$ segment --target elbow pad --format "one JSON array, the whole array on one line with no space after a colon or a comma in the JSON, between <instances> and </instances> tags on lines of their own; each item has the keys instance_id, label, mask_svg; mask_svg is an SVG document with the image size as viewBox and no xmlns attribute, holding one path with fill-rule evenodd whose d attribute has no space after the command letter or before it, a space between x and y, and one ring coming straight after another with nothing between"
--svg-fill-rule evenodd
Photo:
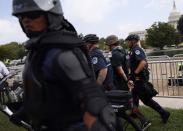
<instances>
[{"instance_id":1,"label":"elbow pad","mask_svg":"<svg viewBox=\"0 0 183 131\"><path fill-rule=\"evenodd\" d=\"M104 94L103 90L102 92L102 87L98 84L96 82L93 82L89 83L85 85L83 85L82 89L83 95L85 99L84 101L85 109L85 110L89 112L93 115L98 116L103 108L107 105L108 105L108 103L105 95Z\"/></svg>"}]
</instances>

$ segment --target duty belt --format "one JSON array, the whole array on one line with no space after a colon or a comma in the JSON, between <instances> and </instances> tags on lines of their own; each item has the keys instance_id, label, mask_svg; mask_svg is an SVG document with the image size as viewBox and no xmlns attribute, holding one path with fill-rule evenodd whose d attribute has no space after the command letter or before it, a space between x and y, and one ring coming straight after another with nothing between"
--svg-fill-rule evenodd
<instances>
[{"instance_id":1,"label":"duty belt","mask_svg":"<svg viewBox=\"0 0 183 131\"><path fill-rule=\"evenodd\" d=\"M141 80L143 79L139 77L135 77L135 80Z\"/></svg>"}]
</instances>

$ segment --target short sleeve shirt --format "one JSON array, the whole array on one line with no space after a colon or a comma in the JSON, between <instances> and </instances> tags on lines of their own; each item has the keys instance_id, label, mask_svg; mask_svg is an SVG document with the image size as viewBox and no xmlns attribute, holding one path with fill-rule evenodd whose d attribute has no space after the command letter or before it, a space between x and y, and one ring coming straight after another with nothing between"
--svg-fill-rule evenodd
<instances>
[{"instance_id":1,"label":"short sleeve shirt","mask_svg":"<svg viewBox=\"0 0 183 131\"><path fill-rule=\"evenodd\" d=\"M130 67L132 72L137 68L139 63L140 63L141 60L145 60L146 62L146 57L145 53L142 48L141 48L137 45L133 47L130 54Z\"/></svg>"},{"instance_id":2,"label":"short sleeve shirt","mask_svg":"<svg viewBox=\"0 0 183 131\"><path fill-rule=\"evenodd\" d=\"M106 79L104 81L103 85L106 85L113 82L113 72L109 62L107 62L107 61L103 54L100 50L101 49L95 48L93 49L92 49L90 53L91 61L93 65L94 71L96 75L97 78L98 76L98 74L101 69L108 68Z\"/></svg>"},{"instance_id":3,"label":"short sleeve shirt","mask_svg":"<svg viewBox=\"0 0 183 131\"><path fill-rule=\"evenodd\" d=\"M90 55L92 64L93 64L94 69L95 73L96 73L102 69L107 68L107 62L101 51L97 48L93 48L95 49L91 50Z\"/></svg>"}]
</instances>

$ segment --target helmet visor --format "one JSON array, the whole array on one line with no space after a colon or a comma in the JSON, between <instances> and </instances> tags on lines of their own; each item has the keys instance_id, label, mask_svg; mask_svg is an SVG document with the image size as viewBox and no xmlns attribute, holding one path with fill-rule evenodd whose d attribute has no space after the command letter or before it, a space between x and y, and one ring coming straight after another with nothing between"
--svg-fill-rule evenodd
<instances>
[{"instance_id":1,"label":"helmet visor","mask_svg":"<svg viewBox=\"0 0 183 131\"><path fill-rule=\"evenodd\" d=\"M54 6L54 0L33 0L37 5L38 7L45 11L47 11L51 10Z\"/></svg>"}]
</instances>

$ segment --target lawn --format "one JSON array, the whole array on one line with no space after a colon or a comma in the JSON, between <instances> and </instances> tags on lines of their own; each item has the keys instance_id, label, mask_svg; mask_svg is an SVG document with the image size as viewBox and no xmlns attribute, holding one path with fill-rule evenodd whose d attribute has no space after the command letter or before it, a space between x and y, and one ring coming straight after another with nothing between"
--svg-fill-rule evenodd
<instances>
[{"instance_id":1,"label":"lawn","mask_svg":"<svg viewBox=\"0 0 183 131\"><path fill-rule=\"evenodd\" d=\"M150 108L146 107L145 108L144 106L140 108L143 114L148 118L149 118L152 123L152 124L148 130L146 131L183 131L183 109L177 110L171 109L167 109L171 114L169 120L167 124L163 124L161 121L160 115L156 112ZM134 130L130 128L126 131L132 131Z\"/></svg>"},{"instance_id":2,"label":"lawn","mask_svg":"<svg viewBox=\"0 0 183 131\"><path fill-rule=\"evenodd\" d=\"M183 109L179 110L169 109L166 109L171 112L171 115L169 120L167 124L163 124L159 116L156 112L149 108L145 107L141 107L141 111L151 120L152 124L148 131L183 131ZM16 126L12 124L4 114L0 113L0 131L25 131L24 129ZM127 131L133 131L135 130L129 127Z\"/></svg>"},{"instance_id":3,"label":"lawn","mask_svg":"<svg viewBox=\"0 0 183 131\"><path fill-rule=\"evenodd\" d=\"M26 130L13 124L10 122L9 123L9 118L7 116L0 112L0 131L26 131Z\"/></svg>"}]
</instances>

